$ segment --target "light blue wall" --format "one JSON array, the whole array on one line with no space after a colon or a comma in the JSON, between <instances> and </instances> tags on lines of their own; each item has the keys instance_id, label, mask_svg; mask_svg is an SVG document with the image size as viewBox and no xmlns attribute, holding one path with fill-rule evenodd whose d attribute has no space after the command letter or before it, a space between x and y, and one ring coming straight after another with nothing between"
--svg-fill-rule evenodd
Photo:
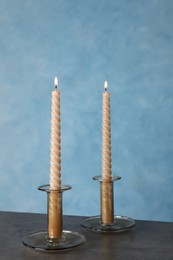
<instances>
[{"instance_id":1,"label":"light blue wall","mask_svg":"<svg viewBox=\"0 0 173 260\"><path fill-rule=\"evenodd\" d=\"M46 194L36 190L38 186L49 182L49 156L51 91L53 87L54 76L58 75L61 92L62 148L62 182L73 186L73 190L64 193L64 214L91 215L99 215L99 184L91 180L93 176L101 174L101 99L104 81L108 81L111 94L112 159L113 173L121 176L122 180L115 184L115 213L138 219L173 221L173 68L173 0L99 0L95 1L91 0L24 0L0 0L0 210L36 212L46 212Z\"/></svg>"}]
</instances>

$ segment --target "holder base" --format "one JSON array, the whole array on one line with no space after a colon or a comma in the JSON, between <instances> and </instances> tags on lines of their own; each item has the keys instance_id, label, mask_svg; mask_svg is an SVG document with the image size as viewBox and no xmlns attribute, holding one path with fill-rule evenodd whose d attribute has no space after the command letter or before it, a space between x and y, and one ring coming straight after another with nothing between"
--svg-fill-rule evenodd
<instances>
[{"instance_id":1,"label":"holder base","mask_svg":"<svg viewBox=\"0 0 173 260\"><path fill-rule=\"evenodd\" d=\"M48 236L47 231L41 231L36 233L32 233L27 236L24 237L22 241L24 245L29 247L38 251L49 253L54 253L58 251L61 251L73 248L74 247L78 246L85 242L86 240L84 236L77 232L73 232L64 230L61 237L58 241L54 242L50 242L48 239Z\"/></svg>"},{"instance_id":2,"label":"holder base","mask_svg":"<svg viewBox=\"0 0 173 260\"><path fill-rule=\"evenodd\" d=\"M88 218L81 222L81 226L89 230L97 232L101 232L106 233L121 232L125 231L134 226L135 226L135 222L133 219L123 216L114 216L114 222L111 224L102 224L101 221L101 217L99 216L96 216Z\"/></svg>"}]
</instances>

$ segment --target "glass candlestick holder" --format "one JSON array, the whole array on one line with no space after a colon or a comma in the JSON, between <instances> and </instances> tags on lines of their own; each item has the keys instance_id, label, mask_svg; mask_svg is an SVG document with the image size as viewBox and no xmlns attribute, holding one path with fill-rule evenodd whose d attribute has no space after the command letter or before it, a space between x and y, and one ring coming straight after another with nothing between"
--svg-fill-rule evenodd
<instances>
[{"instance_id":1,"label":"glass candlestick holder","mask_svg":"<svg viewBox=\"0 0 173 260\"><path fill-rule=\"evenodd\" d=\"M100 214L101 215L97 216L90 217L81 222L81 226L89 230L97 232L109 233L120 232L125 231L134 226L135 226L135 221L129 217L117 215L114 215L114 196L113 185L114 181L120 180L122 178L118 176L112 176L109 180L101 178L103 177L101 176L96 176L92 178L100 183Z\"/></svg>"},{"instance_id":2,"label":"glass candlestick holder","mask_svg":"<svg viewBox=\"0 0 173 260\"><path fill-rule=\"evenodd\" d=\"M37 189L47 193L47 230L34 233L32 233L24 237L22 241L24 245L36 250L43 252L52 253L69 249L80 245L86 241L85 237L81 234L77 232L68 231L63 229L62 203L62 195L64 191L71 189L71 186L67 185L62 185L60 190L50 190L50 185L42 185Z\"/></svg>"}]
</instances>

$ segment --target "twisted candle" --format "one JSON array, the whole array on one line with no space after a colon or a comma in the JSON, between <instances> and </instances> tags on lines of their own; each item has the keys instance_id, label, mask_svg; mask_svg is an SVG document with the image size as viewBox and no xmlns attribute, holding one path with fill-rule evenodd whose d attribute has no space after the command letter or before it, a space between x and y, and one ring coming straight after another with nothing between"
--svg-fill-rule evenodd
<instances>
[{"instance_id":1,"label":"twisted candle","mask_svg":"<svg viewBox=\"0 0 173 260\"><path fill-rule=\"evenodd\" d=\"M101 214L102 224L110 224L112 223L114 218L113 201L113 189L111 179L111 133L110 112L110 94L107 90L108 86L106 81L105 80L104 88L105 90L103 94L102 105L102 175L101 196Z\"/></svg>"},{"instance_id":2,"label":"twisted candle","mask_svg":"<svg viewBox=\"0 0 173 260\"><path fill-rule=\"evenodd\" d=\"M111 134L110 115L110 94L107 90L108 87L107 82L108 81L105 81L104 88L105 90L103 94L102 105L102 178L105 180L110 180L111 178Z\"/></svg>"},{"instance_id":3,"label":"twisted candle","mask_svg":"<svg viewBox=\"0 0 173 260\"><path fill-rule=\"evenodd\" d=\"M62 203L61 180L61 140L60 113L60 92L57 88L58 84L58 81L56 77L54 83L55 87L55 88L52 92L52 97L51 120L51 130L50 153L50 182L49 205L48 213L49 211L48 231L48 235L49 239L57 240L61 237L62 231Z\"/></svg>"},{"instance_id":4,"label":"twisted candle","mask_svg":"<svg viewBox=\"0 0 173 260\"><path fill-rule=\"evenodd\" d=\"M60 92L57 88L58 84L58 81L56 77L54 82L55 88L52 92L52 101L51 120L51 135L50 154L50 190L60 190L61 188L61 140L60 113Z\"/></svg>"}]
</instances>

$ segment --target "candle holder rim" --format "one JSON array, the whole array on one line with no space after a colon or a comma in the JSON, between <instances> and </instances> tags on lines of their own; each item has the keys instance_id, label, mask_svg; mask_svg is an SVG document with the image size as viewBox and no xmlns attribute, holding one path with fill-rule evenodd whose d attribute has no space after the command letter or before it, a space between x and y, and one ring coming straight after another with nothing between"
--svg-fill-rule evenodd
<instances>
[{"instance_id":1,"label":"candle holder rim","mask_svg":"<svg viewBox=\"0 0 173 260\"><path fill-rule=\"evenodd\" d=\"M71 185L61 184L61 189L59 190L50 190L50 184L44 184L46 185L42 185L38 187L38 190L47 192L48 193L53 192L57 192L58 193L59 192L60 193L64 191L69 190L73 187L69 186Z\"/></svg>"},{"instance_id":2,"label":"candle holder rim","mask_svg":"<svg viewBox=\"0 0 173 260\"><path fill-rule=\"evenodd\" d=\"M102 175L97 175L99 176L95 176L91 179L101 182L105 181L106 182L113 182L117 180L120 180L122 178L120 176L112 175L110 179L111 180L103 179Z\"/></svg>"}]
</instances>

